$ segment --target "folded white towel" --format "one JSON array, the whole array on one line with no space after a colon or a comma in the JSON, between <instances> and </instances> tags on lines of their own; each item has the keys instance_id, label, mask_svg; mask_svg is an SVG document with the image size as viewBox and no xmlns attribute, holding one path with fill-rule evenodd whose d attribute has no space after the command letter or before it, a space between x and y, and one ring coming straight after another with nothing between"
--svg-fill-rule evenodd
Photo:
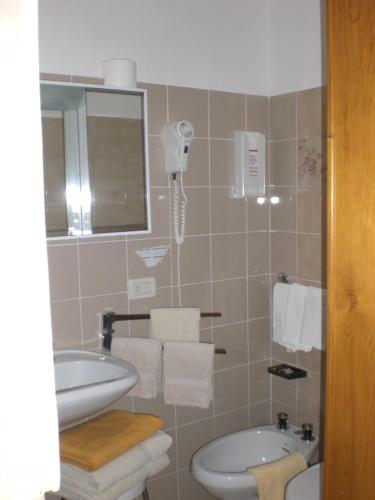
<instances>
[{"instance_id":1,"label":"folded white towel","mask_svg":"<svg viewBox=\"0 0 375 500\"><path fill-rule=\"evenodd\" d=\"M302 327L306 293L308 287L294 283L291 286L287 304L286 317L284 329L280 342L280 344L287 348L289 352L299 350Z\"/></svg>"},{"instance_id":2,"label":"folded white towel","mask_svg":"<svg viewBox=\"0 0 375 500\"><path fill-rule=\"evenodd\" d=\"M273 341L279 343L281 340L284 333L286 320L286 314L289 295L291 288L291 284L279 283L275 283L273 291Z\"/></svg>"},{"instance_id":3,"label":"folded white towel","mask_svg":"<svg viewBox=\"0 0 375 500\"><path fill-rule=\"evenodd\" d=\"M86 490L82 484L78 485L72 485L70 481L63 476L61 478L61 485L58 494L70 500L116 500L123 494L134 487L138 484L155 475L168 466L170 461L167 455L163 454L154 461L150 461L131 474L123 477L119 481L111 483L111 486L102 492L96 494Z\"/></svg>"},{"instance_id":4,"label":"folded white towel","mask_svg":"<svg viewBox=\"0 0 375 500\"><path fill-rule=\"evenodd\" d=\"M194 342L165 342L164 346L163 367L163 389L164 401L168 404L174 404L184 406L192 406L204 408L209 408L212 397L212 375L214 352L214 345Z\"/></svg>"},{"instance_id":5,"label":"folded white towel","mask_svg":"<svg viewBox=\"0 0 375 500\"><path fill-rule=\"evenodd\" d=\"M301 335L300 344L301 349L307 352L311 351L313 347L320 350L324 349L324 345L322 342L322 329L324 321L325 301L325 291L320 288L312 287L308 287L305 300L305 304Z\"/></svg>"},{"instance_id":6,"label":"folded white towel","mask_svg":"<svg viewBox=\"0 0 375 500\"><path fill-rule=\"evenodd\" d=\"M162 344L160 340L154 339L123 337L114 337L112 341L112 355L117 356L133 364L137 369L139 376L139 380L135 387L127 394L147 399L156 397L160 388L161 378L161 362Z\"/></svg>"},{"instance_id":7,"label":"folded white towel","mask_svg":"<svg viewBox=\"0 0 375 500\"><path fill-rule=\"evenodd\" d=\"M62 462L61 465L61 479L62 483L76 489L81 489L94 496L105 491L113 485L136 472L149 463L153 462L166 453L172 444L172 437L160 431L128 451L116 459L105 465L93 472L89 472L76 466Z\"/></svg>"},{"instance_id":8,"label":"folded white towel","mask_svg":"<svg viewBox=\"0 0 375 500\"><path fill-rule=\"evenodd\" d=\"M157 338L166 341L187 341L198 342L200 334L200 310L197 308L159 308L155 309L150 310L149 338Z\"/></svg>"}]
</instances>

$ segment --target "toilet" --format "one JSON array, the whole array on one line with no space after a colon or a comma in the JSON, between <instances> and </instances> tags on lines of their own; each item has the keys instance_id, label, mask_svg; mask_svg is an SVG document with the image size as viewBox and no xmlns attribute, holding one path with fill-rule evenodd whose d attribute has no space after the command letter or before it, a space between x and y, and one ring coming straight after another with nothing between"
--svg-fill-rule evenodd
<instances>
[{"instance_id":1,"label":"toilet","mask_svg":"<svg viewBox=\"0 0 375 500\"><path fill-rule=\"evenodd\" d=\"M290 481L286 489L285 500L320 500L322 497L322 485L323 471L322 464L319 463L309 468L295 477L294 479Z\"/></svg>"}]
</instances>

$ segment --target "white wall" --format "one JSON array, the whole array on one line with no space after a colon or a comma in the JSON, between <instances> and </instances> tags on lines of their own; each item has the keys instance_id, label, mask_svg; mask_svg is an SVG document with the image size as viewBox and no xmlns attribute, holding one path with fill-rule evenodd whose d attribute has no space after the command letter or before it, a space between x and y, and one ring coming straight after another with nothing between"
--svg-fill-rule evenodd
<instances>
[{"instance_id":1,"label":"white wall","mask_svg":"<svg viewBox=\"0 0 375 500\"><path fill-rule=\"evenodd\" d=\"M269 96L321 86L324 82L324 75L322 75L321 21L320 0L269 0Z\"/></svg>"},{"instance_id":2,"label":"white wall","mask_svg":"<svg viewBox=\"0 0 375 500\"><path fill-rule=\"evenodd\" d=\"M267 0L40 0L40 68L42 72L59 73L93 76L102 76L102 60L114 57L127 57L137 60L138 80L149 82L266 95L268 85L267 56Z\"/></svg>"}]
</instances>

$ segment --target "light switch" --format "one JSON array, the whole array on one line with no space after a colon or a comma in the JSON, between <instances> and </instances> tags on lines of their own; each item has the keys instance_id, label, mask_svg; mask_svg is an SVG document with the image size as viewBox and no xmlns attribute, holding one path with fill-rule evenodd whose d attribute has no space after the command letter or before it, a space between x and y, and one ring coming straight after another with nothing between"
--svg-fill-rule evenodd
<instances>
[{"instance_id":1,"label":"light switch","mask_svg":"<svg viewBox=\"0 0 375 500\"><path fill-rule=\"evenodd\" d=\"M153 297L156 295L156 281L154 277L149 277L147 278L128 280L128 287L129 299L137 299Z\"/></svg>"}]
</instances>

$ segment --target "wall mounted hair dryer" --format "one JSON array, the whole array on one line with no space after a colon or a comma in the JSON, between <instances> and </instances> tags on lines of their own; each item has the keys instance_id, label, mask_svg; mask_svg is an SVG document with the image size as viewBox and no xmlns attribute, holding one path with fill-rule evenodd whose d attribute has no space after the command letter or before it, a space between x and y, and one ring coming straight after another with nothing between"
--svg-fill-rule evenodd
<instances>
[{"instance_id":1,"label":"wall mounted hair dryer","mask_svg":"<svg viewBox=\"0 0 375 500\"><path fill-rule=\"evenodd\" d=\"M174 174L188 170L187 169L187 164L190 145L193 139L194 131L192 124L187 121L183 120L177 122L169 123L164 126L161 131L161 140L165 150L165 166L167 174Z\"/></svg>"}]
</instances>

